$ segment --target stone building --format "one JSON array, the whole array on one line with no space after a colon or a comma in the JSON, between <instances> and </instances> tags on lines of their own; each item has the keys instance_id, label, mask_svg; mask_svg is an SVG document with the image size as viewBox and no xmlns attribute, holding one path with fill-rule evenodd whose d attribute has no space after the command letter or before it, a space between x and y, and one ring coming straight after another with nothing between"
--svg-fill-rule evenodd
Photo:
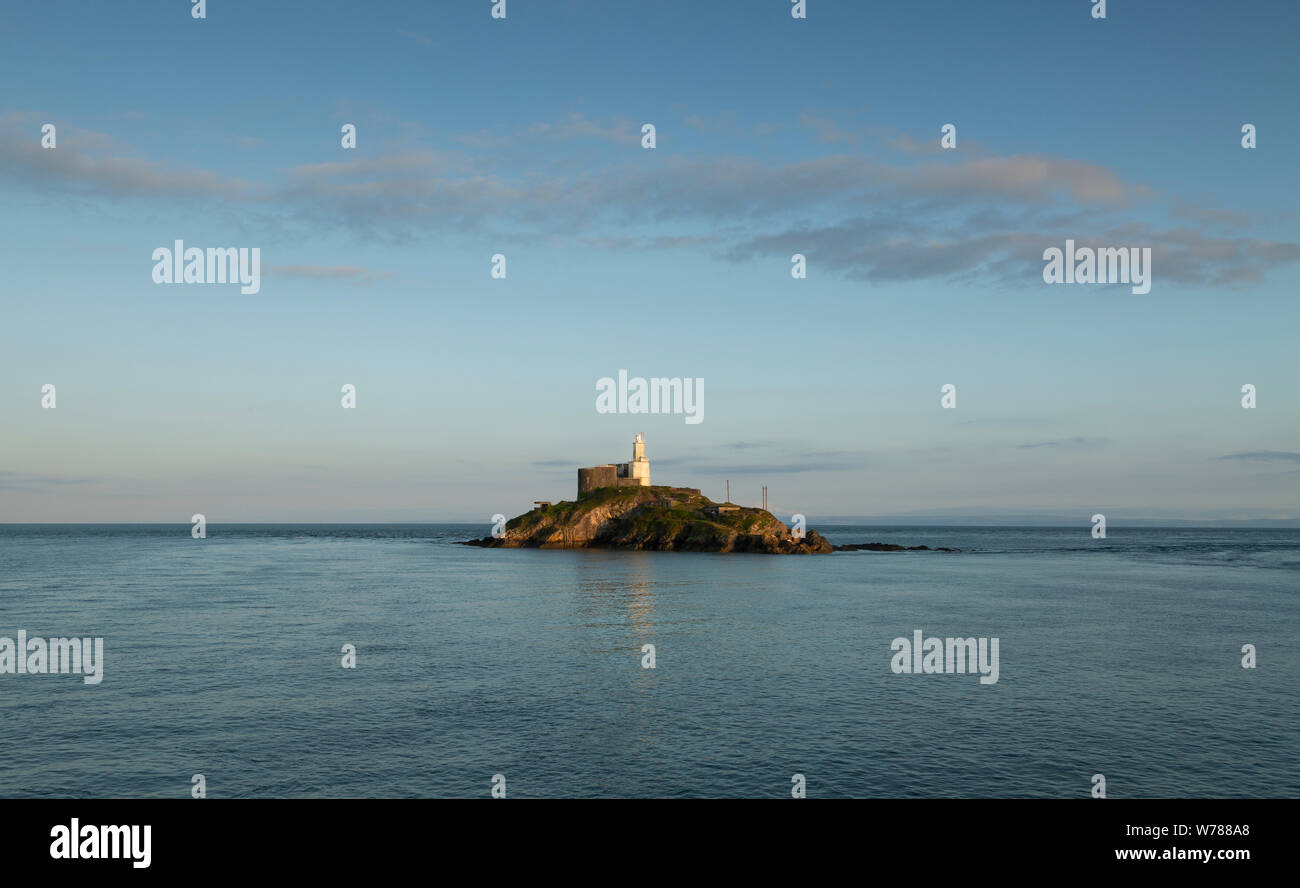
<instances>
[{"instance_id":1,"label":"stone building","mask_svg":"<svg viewBox=\"0 0 1300 888\"><path fill-rule=\"evenodd\" d=\"M632 458L630 462L582 468L578 468L578 498L600 487L650 486L649 462L645 455L645 447L643 437L639 432L634 441Z\"/></svg>"}]
</instances>

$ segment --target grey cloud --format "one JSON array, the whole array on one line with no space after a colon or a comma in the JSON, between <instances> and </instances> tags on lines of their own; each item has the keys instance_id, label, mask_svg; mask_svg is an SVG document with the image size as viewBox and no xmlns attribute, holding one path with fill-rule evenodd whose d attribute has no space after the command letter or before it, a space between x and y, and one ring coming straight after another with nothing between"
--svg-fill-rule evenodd
<instances>
[{"instance_id":1,"label":"grey cloud","mask_svg":"<svg viewBox=\"0 0 1300 888\"><path fill-rule=\"evenodd\" d=\"M56 487L61 487L94 483L91 479L81 478L74 478L6 471L0 471L0 489L20 491L34 491Z\"/></svg>"},{"instance_id":2,"label":"grey cloud","mask_svg":"<svg viewBox=\"0 0 1300 888\"><path fill-rule=\"evenodd\" d=\"M1151 240L1153 247L1152 260L1154 266L1174 280L1186 282L1205 282L1213 284L1238 284L1260 280L1267 271L1300 260L1300 244L1263 239L1214 237L1187 228L1153 234Z\"/></svg>"},{"instance_id":3,"label":"grey cloud","mask_svg":"<svg viewBox=\"0 0 1300 888\"><path fill-rule=\"evenodd\" d=\"M861 136L856 133L840 129L833 120L805 112L798 117L800 125L815 132L820 142L829 143L843 143L856 144L861 141Z\"/></svg>"},{"instance_id":4,"label":"grey cloud","mask_svg":"<svg viewBox=\"0 0 1300 888\"><path fill-rule=\"evenodd\" d=\"M938 135L929 140L921 141L905 134L886 137L886 144L895 150L910 155L938 155L942 150Z\"/></svg>"},{"instance_id":5,"label":"grey cloud","mask_svg":"<svg viewBox=\"0 0 1300 888\"><path fill-rule=\"evenodd\" d=\"M1065 439L1021 444L1016 445L1017 449L1034 449L1046 447L1073 448L1089 448L1101 446L1109 443L1109 439L1102 438L1073 437Z\"/></svg>"},{"instance_id":6,"label":"grey cloud","mask_svg":"<svg viewBox=\"0 0 1300 888\"><path fill-rule=\"evenodd\" d=\"M690 236L674 236L644 237L622 236L590 238L583 238L581 242L593 248L605 250L624 249L649 250L673 249L716 246L723 238L717 235L692 235Z\"/></svg>"},{"instance_id":7,"label":"grey cloud","mask_svg":"<svg viewBox=\"0 0 1300 888\"><path fill-rule=\"evenodd\" d=\"M902 165L857 154L836 154L787 164L767 164L746 156L686 157L667 155L653 165L615 161L604 167L574 164L568 153L521 172L518 162L489 168L485 161L456 152L425 150L390 156L308 164L291 168L273 185L258 185L200 170L175 169L137 156L106 137L61 138L58 151L42 151L33 114L0 116L0 173L118 196L206 197L254 205L280 224L338 229L394 240L485 231L519 242L588 243L608 248L703 249L731 262L803 251L813 265L856 280L882 282L939 279L958 284L982 279L1015 284L1040 281L1043 250L1071 238L1081 245L1152 246L1156 280L1222 285L1254 282L1273 269L1300 261L1300 244L1249 237L1218 237L1192 227L1157 228L1149 224L1114 225L1110 215L1154 194L1102 167L1074 159L1029 155L914 158ZM589 139L636 143L640 125L631 120L594 121L575 113L556 123L536 123L501 137L550 140ZM1170 211L1176 217L1211 224L1205 212L1183 202ZM612 225L621 230L616 236L595 233ZM809 114L805 124L826 122Z\"/></svg>"},{"instance_id":8,"label":"grey cloud","mask_svg":"<svg viewBox=\"0 0 1300 888\"><path fill-rule=\"evenodd\" d=\"M1216 460L1230 460L1272 462L1280 461L1287 462L1300 462L1300 453L1294 452L1266 450L1262 451L1251 451L1234 453L1212 458Z\"/></svg>"},{"instance_id":9,"label":"grey cloud","mask_svg":"<svg viewBox=\"0 0 1300 888\"><path fill-rule=\"evenodd\" d=\"M801 452L794 448L787 448L787 452L781 454L786 460L751 463L729 462L711 459L697 459L688 457L661 459L656 462L660 466L689 472L698 475L738 476L805 473L833 471L847 471L861 467L868 456L864 453L851 451Z\"/></svg>"},{"instance_id":10,"label":"grey cloud","mask_svg":"<svg viewBox=\"0 0 1300 888\"><path fill-rule=\"evenodd\" d=\"M528 136L565 140L592 138L627 144L639 143L641 136L641 123L624 118L617 118L605 124L601 124L590 120L580 113L572 113L568 118L558 123L541 122L530 125L527 129Z\"/></svg>"},{"instance_id":11,"label":"grey cloud","mask_svg":"<svg viewBox=\"0 0 1300 888\"><path fill-rule=\"evenodd\" d=\"M1133 224L1089 234L1077 229L1029 227L1035 219L1024 218L1017 229L983 234L950 229L941 225L921 226L914 217L894 222L891 216L881 215L868 219L855 219L819 228L795 228L738 242L716 254L721 258L740 262L759 256L788 256L793 248L805 253L811 264L845 274L849 278L880 282L934 278L960 282L982 276L1000 282L1041 283L1043 249L1062 246L1068 237L1079 246L1151 246L1155 281L1234 286L1260 280L1268 272L1300 260L1300 244L1262 239L1215 237L1187 229L1158 229L1148 225Z\"/></svg>"},{"instance_id":12,"label":"grey cloud","mask_svg":"<svg viewBox=\"0 0 1300 888\"><path fill-rule=\"evenodd\" d=\"M860 467L854 462L821 460L803 462L754 464L729 467L726 471L733 474L748 475L790 474L835 471L847 471Z\"/></svg>"},{"instance_id":13,"label":"grey cloud","mask_svg":"<svg viewBox=\"0 0 1300 888\"><path fill-rule=\"evenodd\" d=\"M1138 197L1151 196L1151 190L1124 182L1118 175L1099 166L1071 159L1054 158L1037 155L1018 155L1006 157L975 157L955 163L927 164L905 178L909 186L920 191L937 191L949 199L955 196L978 197L994 197L1032 203L1044 201L1061 192L1082 203L1120 204Z\"/></svg>"},{"instance_id":14,"label":"grey cloud","mask_svg":"<svg viewBox=\"0 0 1300 888\"><path fill-rule=\"evenodd\" d=\"M87 190L119 197L245 197L253 190L248 182L202 170L178 169L133 154L131 147L108 136L59 125L57 119L26 112L14 112L0 116L0 172L22 179L75 190ZM41 148L40 127L43 122L53 122L57 128L58 147L52 150Z\"/></svg>"},{"instance_id":15,"label":"grey cloud","mask_svg":"<svg viewBox=\"0 0 1300 888\"><path fill-rule=\"evenodd\" d=\"M434 41L427 35L423 33L403 30L399 30L398 35L413 41L422 46L432 46Z\"/></svg>"},{"instance_id":16,"label":"grey cloud","mask_svg":"<svg viewBox=\"0 0 1300 888\"><path fill-rule=\"evenodd\" d=\"M756 442L750 441L740 441L722 444L721 446L730 449L748 449L769 448L777 446L774 442L760 441Z\"/></svg>"},{"instance_id":17,"label":"grey cloud","mask_svg":"<svg viewBox=\"0 0 1300 888\"><path fill-rule=\"evenodd\" d=\"M1007 426L1040 425L1050 420L1043 417L1021 417L1000 416L996 417L984 417L959 421L959 425L984 425Z\"/></svg>"},{"instance_id":18,"label":"grey cloud","mask_svg":"<svg viewBox=\"0 0 1300 888\"><path fill-rule=\"evenodd\" d=\"M1172 205L1170 209L1171 216L1224 226L1241 228L1249 226L1253 220L1249 214L1202 206L1193 203L1180 201Z\"/></svg>"},{"instance_id":19,"label":"grey cloud","mask_svg":"<svg viewBox=\"0 0 1300 888\"><path fill-rule=\"evenodd\" d=\"M698 114L691 114L683 118L683 122L688 126L701 132L713 134L722 133L736 133L742 131L736 120L735 112L725 112L715 116L706 116Z\"/></svg>"}]
</instances>

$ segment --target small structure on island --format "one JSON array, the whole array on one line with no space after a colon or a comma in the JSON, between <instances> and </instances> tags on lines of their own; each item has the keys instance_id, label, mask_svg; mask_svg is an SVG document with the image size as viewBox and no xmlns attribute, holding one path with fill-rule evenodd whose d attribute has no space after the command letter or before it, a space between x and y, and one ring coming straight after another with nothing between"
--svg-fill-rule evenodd
<instances>
[{"instance_id":1,"label":"small structure on island","mask_svg":"<svg viewBox=\"0 0 1300 888\"><path fill-rule=\"evenodd\" d=\"M715 517L730 512L737 512L741 508L730 501L730 485L729 480L726 482L727 488L727 500L723 503L710 505L704 509L705 513Z\"/></svg>"},{"instance_id":2,"label":"small structure on island","mask_svg":"<svg viewBox=\"0 0 1300 888\"><path fill-rule=\"evenodd\" d=\"M578 497L601 487L650 486L649 460L645 456L645 444L642 434L638 433L634 439L632 461L624 463L603 465L578 469Z\"/></svg>"}]
</instances>

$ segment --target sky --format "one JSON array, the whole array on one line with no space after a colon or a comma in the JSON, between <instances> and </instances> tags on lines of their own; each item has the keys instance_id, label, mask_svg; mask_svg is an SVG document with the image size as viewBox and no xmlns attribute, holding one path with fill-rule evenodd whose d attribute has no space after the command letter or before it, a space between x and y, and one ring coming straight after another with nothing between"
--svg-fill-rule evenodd
<instances>
[{"instance_id":1,"label":"sky","mask_svg":"<svg viewBox=\"0 0 1300 888\"><path fill-rule=\"evenodd\" d=\"M52 1L0 6L0 258L0 522L28 522L349 521L482 521L574 495L576 467L629 460L633 435L643 432L653 478L756 506L764 484L778 517L949 515L996 521L1028 513L1075 518L1300 519L1300 236L1295 3L1246 1L1229 5L1113 0L1100 21L1087 0L970 3L807 0L807 19L792 19L789 0L617 3L588 0L508 0L505 20L491 17L492 2L209 2L200 21L185 0L108 5ZM1044 283L1044 249L1079 244L1152 249L1152 286ZM597 412L597 380L627 375L703 379L704 418ZM154 249L186 246L259 248L262 286L154 283ZM944 124L956 126L956 148L939 147ZM807 278L791 276L793 254L806 256ZM342 385L356 386L356 408L341 407ZM1242 385L1256 386L1256 408L1242 408ZM941 407L941 386L956 386L956 407ZM341 147L343 125L356 126L356 148ZM1256 127L1256 148L1241 147L1245 123ZM55 148L40 145L45 123L56 126ZM43 385L55 385L56 407L42 408ZM506 277L492 277L493 255L506 256ZM643 124L655 125L656 146L643 148Z\"/></svg>"}]
</instances>

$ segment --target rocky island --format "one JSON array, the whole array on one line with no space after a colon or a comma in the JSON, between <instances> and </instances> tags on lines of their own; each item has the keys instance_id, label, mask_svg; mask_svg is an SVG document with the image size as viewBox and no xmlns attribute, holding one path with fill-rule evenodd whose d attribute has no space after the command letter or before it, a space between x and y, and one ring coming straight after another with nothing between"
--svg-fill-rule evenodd
<instances>
[{"instance_id":1,"label":"rocky island","mask_svg":"<svg viewBox=\"0 0 1300 888\"><path fill-rule=\"evenodd\" d=\"M712 502L696 489L637 485L598 487L582 494L576 501L542 505L505 523L505 535L467 541L465 545L514 548L607 548L640 550L790 554L819 554L832 552L832 545L816 531L808 531L803 538L796 538L787 526L766 510Z\"/></svg>"},{"instance_id":2,"label":"rocky island","mask_svg":"<svg viewBox=\"0 0 1300 888\"><path fill-rule=\"evenodd\" d=\"M467 545L489 548L598 548L665 551L742 552L776 554L825 554L833 551L956 551L942 547L932 550L927 545L908 547L894 544L870 543L834 547L817 531L795 533L765 508L753 508L711 501L696 488L652 486L643 435L635 435L632 461L577 469L577 497L574 501L536 502L536 508L505 523L503 534L462 542Z\"/></svg>"}]
</instances>

